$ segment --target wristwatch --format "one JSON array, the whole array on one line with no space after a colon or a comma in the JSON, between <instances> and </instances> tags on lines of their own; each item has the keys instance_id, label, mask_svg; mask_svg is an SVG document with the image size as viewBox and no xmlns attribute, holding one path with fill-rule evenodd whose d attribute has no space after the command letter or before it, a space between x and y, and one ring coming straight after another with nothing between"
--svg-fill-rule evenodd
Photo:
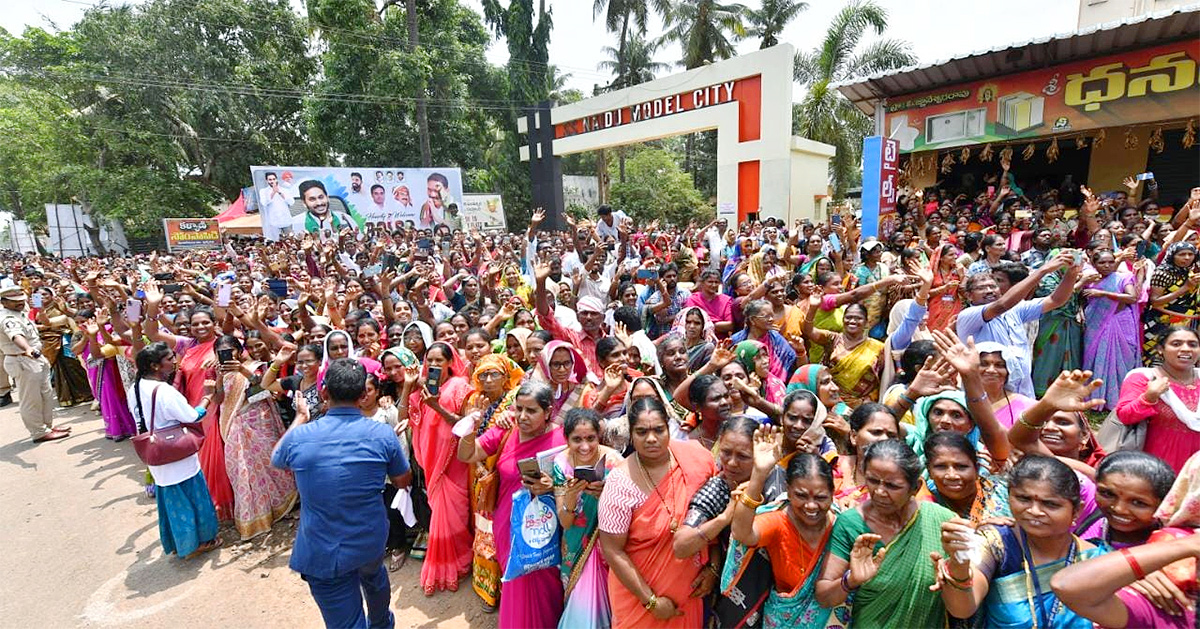
<instances>
[{"instance_id":1,"label":"wristwatch","mask_svg":"<svg viewBox=\"0 0 1200 629\"><path fill-rule=\"evenodd\" d=\"M41 350L33 349L31 352L33 356L33 358L40 358L43 354L39 351Z\"/></svg>"}]
</instances>

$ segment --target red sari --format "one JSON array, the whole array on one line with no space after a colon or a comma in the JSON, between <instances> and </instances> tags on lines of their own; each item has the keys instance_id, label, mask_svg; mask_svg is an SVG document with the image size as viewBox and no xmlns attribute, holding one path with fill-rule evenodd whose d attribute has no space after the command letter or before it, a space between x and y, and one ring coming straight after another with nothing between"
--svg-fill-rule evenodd
<instances>
[{"instance_id":1,"label":"red sari","mask_svg":"<svg viewBox=\"0 0 1200 629\"><path fill-rule=\"evenodd\" d=\"M613 628L656 627L701 627L704 623L704 598L691 598L692 584L708 562L708 548L694 556L682 559L676 558L673 551L672 518L681 523L691 497L716 471L712 454L693 441L672 441L669 446L674 459L669 472L659 483L657 492L637 496L642 502L634 507L627 525L625 550L635 567L656 594L673 600L683 614L667 621L656 620L644 607L639 599L627 589L613 570L609 571L608 582ZM631 455L624 467L614 471L606 487L606 494L614 482L639 494L643 494L629 476L629 466L637 464ZM601 496L600 529L610 531L609 518L624 519L613 512L624 510L621 505L607 505ZM664 500L670 508L664 507Z\"/></svg>"},{"instance_id":2,"label":"red sari","mask_svg":"<svg viewBox=\"0 0 1200 629\"><path fill-rule=\"evenodd\" d=\"M427 497L431 512L427 552L421 568L421 586L428 595L441 589L456 591L460 579L470 571L473 554L472 550L473 536L468 527L470 516L470 502L468 496L468 465L457 459L457 439L452 433L452 424L423 402L420 390L409 394L409 417L413 432L413 452L425 474ZM451 356L448 379L441 385L438 400L443 409L456 414L462 411L465 400L473 390L467 379L465 364L455 349L444 343L433 343L448 348ZM423 375L428 376L426 366Z\"/></svg>"},{"instance_id":3,"label":"red sari","mask_svg":"<svg viewBox=\"0 0 1200 629\"><path fill-rule=\"evenodd\" d=\"M210 406L202 422L205 438L198 454L203 474L219 521L233 520L234 493L227 472L224 450L225 446L219 423L219 409ZM203 343L183 337L174 350L180 357L176 385L191 405L197 406L205 394L204 385L206 379L215 379L215 371L210 367L206 368L205 364L211 362L215 364L214 346L216 338Z\"/></svg>"}]
</instances>

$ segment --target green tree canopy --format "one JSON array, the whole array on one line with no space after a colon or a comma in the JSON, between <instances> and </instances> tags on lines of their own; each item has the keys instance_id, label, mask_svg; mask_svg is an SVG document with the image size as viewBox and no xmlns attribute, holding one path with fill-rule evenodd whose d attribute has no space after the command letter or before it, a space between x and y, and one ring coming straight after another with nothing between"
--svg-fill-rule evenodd
<instances>
[{"instance_id":1,"label":"green tree canopy","mask_svg":"<svg viewBox=\"0 0 1200 629\"><path fill-rule=\"evenodd\" d=\"M610 204L624 211L641 224L657 219L670 224L685 225L691 220L711 216L714 210L702 197L693 184L691 177L681 169L677 158L669 151L658 148L643 148L626 161L626 180L622 183L614 183L610 190Z\"/></svg>"}]
</instances>

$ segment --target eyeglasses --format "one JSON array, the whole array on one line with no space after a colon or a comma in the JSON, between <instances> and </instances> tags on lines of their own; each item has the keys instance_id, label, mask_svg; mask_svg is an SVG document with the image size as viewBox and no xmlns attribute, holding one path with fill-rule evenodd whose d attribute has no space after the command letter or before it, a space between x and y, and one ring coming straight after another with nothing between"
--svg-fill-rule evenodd
<instances>
[{"instance_id":1,"label":"eyeglasses","mask_svg":"<svg viewBox=\"0 0 1200 629\"><path fill-rule=\"evenodd\" d=\"M503 379L505 374L497 371L488 371L481 373L476 376L482 381L489 381Z\"/></svg>"},{"instance_id":2,"label":"eyeglasses","mask_svg":"<svg viewBox=\"0 0 1200 629\"><path fill-rule=\"evenodd\" d=\"M574 365L572 361L567 361L565 362L550 362L549 365L550 368L556 370L565 370L570 368Z\"/></svg>"}]
</instances>

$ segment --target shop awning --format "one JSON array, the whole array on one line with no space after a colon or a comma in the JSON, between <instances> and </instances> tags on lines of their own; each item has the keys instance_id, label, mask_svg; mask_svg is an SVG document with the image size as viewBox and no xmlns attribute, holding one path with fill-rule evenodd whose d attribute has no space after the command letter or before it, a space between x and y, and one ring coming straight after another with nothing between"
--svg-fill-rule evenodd
<instances>
[{"instance_id":1,"label":"shop awning","mask_svg":"<svg viewBox=\"0 0 1200 629\"><path fill-rule=\"evenodd\" d=\"M837 89L865 114L873 115L877 102L902 95L1100 56L1184 39L1200 37L1200 3L1129 19L1095 26L1076 32L1055 35L1014 44L1006 47L972 52L958 57L871 75L836 84Z\"/></svg>"}]
</instances>

